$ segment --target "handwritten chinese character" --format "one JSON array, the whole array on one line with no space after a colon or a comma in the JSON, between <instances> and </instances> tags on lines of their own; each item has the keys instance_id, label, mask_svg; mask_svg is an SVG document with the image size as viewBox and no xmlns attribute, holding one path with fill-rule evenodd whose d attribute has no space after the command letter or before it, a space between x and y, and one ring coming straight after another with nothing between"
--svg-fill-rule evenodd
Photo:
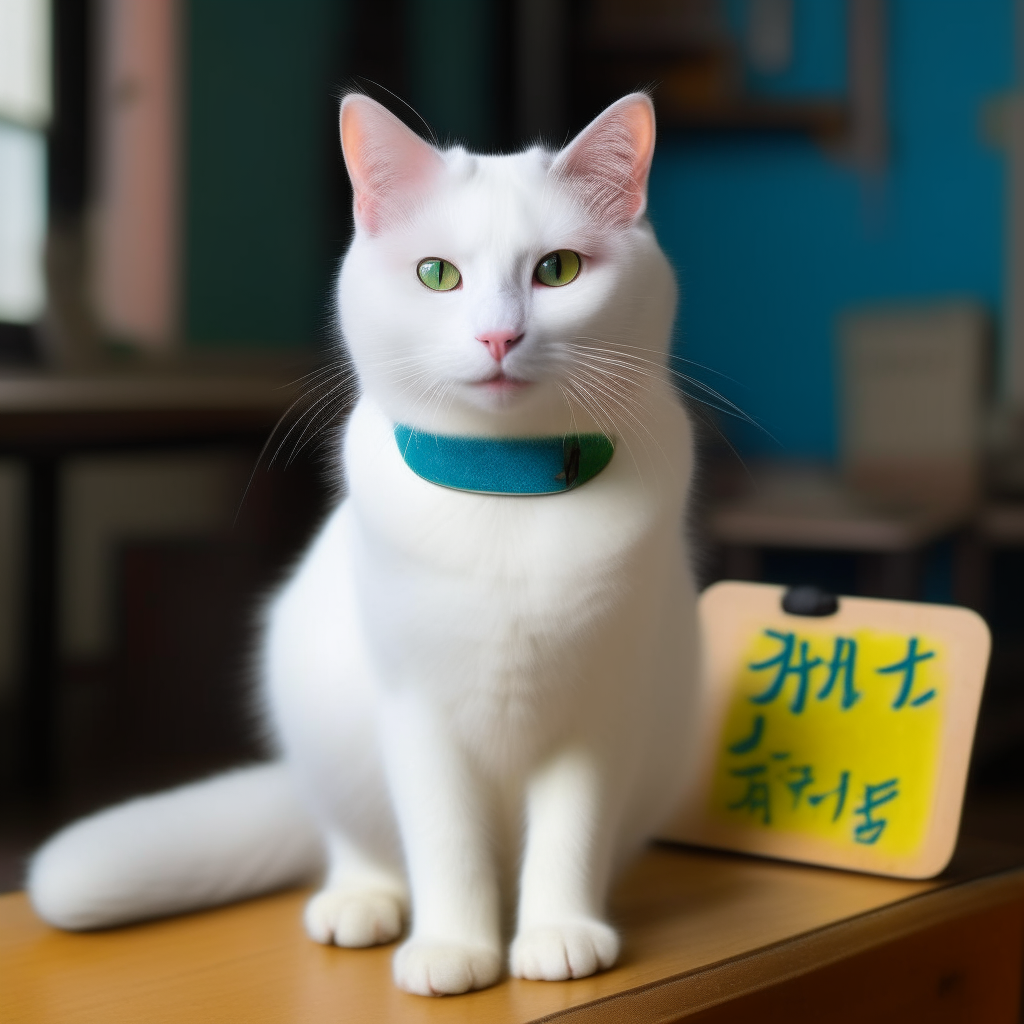
<instances>
[{"instance_id":1,"label":"handwritten chinese character","mask_svg":"<svg viewBox=\"0 0 1024 1024\"><path fill-rule=\"evenodd\" d=\"M837 636L834 641L833 656L828 666L829 674L827 680L817 694L819 700L827 699L838 679L842 678L842 687L841 710L849 710L862 695L855 689L854 681L857 647L856 640Z\"/></svg>"},{"instance_id":2,"label":"handwritten chinese character","mask_svg":"<svg viewBox=\"0 0 1024 1024\"><path fill-rule=\"evenodd\" d=\"M731 774L735 777L746 779L747 785L746 791L738 801L727 805L729 810L738 810L746 808L752 816L761 813L763 825L771 824L770 791L768 783L764 779L767 769L765 765L755 765L732 770Z\"/></svg>"},{"instance_id":3,"label":"handwritten chinese character","mask_svg":"<svg viewBox=\"0 0 1024 1024\"><path fill-rule=\"evenodd\" d=\"M816 807L830 797L836 797L836 805L832 817L833 822L837 821L841 814L845 803L850 775L849 771L840 772L839 783L835 789L825 793L809 795L808 802L811 806Z\"/></svg>"},{"instance_id":4,"label":"handwritten chinese character","mask_svg":"<svg viewBox=\"0 0 1024 1024\"><path fill-rule=\"evenodd\" d=\"M918 653L918 637L911 637L908 644L908 653L904 659L892 665L880 668L876 670L879 674L888 674L903 673L903 678L899 691L891 706L895 709L900 709L906 704L912 690L917 665L921 662L935 657L935 651ZM936 695L935 689L931 689L909 701L911 707L917 707L933 699Z\"/></svg>"},{"instance_id":5,"label":"handwritten chinese character","mask_svg":"<svg viewBox=\"0 0 1024 1024\"><path fill-rule=\"evenodd\" d=\"M854 828L854 838L856 842L866 844L875 844L888 824L887 819L876 819L872 814L877 808L894 799L899 795L897 789L898 779L894 778L876 785L865 784L863 801L853 812L863 817L863 822Z\"/></svg>"},{"instance_id":6,"label":"handwritten chinese character","mask_svg":"<svg viewBox=\"0 0 1024 1024\"><path fill-rule=\"evenodd\" d=\"M799 645L800 657L798 664L793 664L794 651L796 646L796 636L792 633L785 634L766 629L764 634L782 642L782 648L776 656L761 662L748 664L748 668L753 671L762 671L778 665L778 670L770 686L762 693L749 698L752 703L767 704L775 700L781 692L789 676L795 676L797 680L797 690L789 709L796 715L804 710L811 670L823 663L821 658L808 658L809 646L807 640L801 640Z\"/></svg>"},{"instance_id":7,"label":"handwritten chinese character","mask_svg":"<svg viewBox=\"0 0 1024 1024\"><path fill-rule=\"evenodd\" d=\"M813 771L811 765L802 765L798 766L790 766L784 776L783 781L792 794L793 801L792 806L794 810L798 807L801 798L805 789L814 783Z\"/></svg>"},{"instance_id":8,"label":"handwritten chinese character","mask_svg":"<svg viewBox=\"0 0 1024 1024\"><path fill-rule=\"evenodd\" d=\"M765 716L760 714L754 717L750 734L742 739L734 743L728 747L729 752L736 755L746 754L756 749L760 743L763 736L765 724Z\"/></svg>"}]
</instances>

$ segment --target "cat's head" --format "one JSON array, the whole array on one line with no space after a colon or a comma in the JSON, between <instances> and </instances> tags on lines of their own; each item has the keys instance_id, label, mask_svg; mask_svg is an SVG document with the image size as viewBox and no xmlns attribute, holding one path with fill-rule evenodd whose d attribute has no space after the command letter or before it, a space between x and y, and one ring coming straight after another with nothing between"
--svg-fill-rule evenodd
<instances>
[{"instance_id":1,"label":"cat's head","mask_svg":"<svg viewBox=\"0 0 1024 1024\"><path fill-rule=\"evenodd\" d=\"M443 150L430 146L373 99L351 94L342 102L340 120L343 152L354 190L355 235L338 279L338 310L343 335L362 385L393 419L438 432L540 433L597 427L613 432L635 400L631 393L661 376L675 305L675 279L645 217L647 181L655 139L654 109L646 94L632 94L611 105L558 154L537 147L509 156L477 156L457 147Z\"/></svg>"}]
</instances>

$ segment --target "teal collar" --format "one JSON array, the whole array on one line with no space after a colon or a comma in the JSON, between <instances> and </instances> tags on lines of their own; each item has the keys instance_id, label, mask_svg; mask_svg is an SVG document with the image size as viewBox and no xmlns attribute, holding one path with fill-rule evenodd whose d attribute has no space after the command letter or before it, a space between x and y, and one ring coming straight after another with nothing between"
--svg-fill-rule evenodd
<instances>
[{"instance_id":1,"label":"teal collar","mask_svg":"<svg viewBox=\"0 0 1024 1024\"><path fill-rule=\"evenodd\" d=\"M594 433L539 437L511 438L470 437L431 434L398 423L394 428L397 445L405 462L418 476L435 484L459 490L498 495L537 495L561 493L581 486L606 468L614 453L614 444L605 434Z\"/></svg>"}]
</instances>

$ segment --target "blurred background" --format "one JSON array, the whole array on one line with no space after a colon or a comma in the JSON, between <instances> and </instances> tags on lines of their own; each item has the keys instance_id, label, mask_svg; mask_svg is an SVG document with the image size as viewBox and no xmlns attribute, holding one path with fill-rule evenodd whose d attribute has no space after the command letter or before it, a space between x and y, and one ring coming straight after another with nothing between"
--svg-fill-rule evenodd
<instances>
[{"instance_id":1,"label":"blurred background","mask_svg":"<svg viewBox=\"0 0 1024 1024\"><path fill-rule=\"evenodd\" d=\"M972 772L968 824L977 834L1024 837L1024 284L1024 111L1020 59L1024 14L1020 0L452 0L441 6L390 0L0 0L0 888L17 886L24 854L50 827L109 800L260 755L244 690L258 609L332 500L330 427L345 414L345 394L334 387L329 287L351 230L350 196L337 143L337 98L349 88L367 91L417 130L488 152L566 140L612 99L639 86L653 91L660 133L650 184L650 217L680 277L682 299L672 362L699 424L700 469L692 518L702 584L721 577L818 584L839 592L968 604L987 616L996 641Z\"/></svg>"}]
</instances>

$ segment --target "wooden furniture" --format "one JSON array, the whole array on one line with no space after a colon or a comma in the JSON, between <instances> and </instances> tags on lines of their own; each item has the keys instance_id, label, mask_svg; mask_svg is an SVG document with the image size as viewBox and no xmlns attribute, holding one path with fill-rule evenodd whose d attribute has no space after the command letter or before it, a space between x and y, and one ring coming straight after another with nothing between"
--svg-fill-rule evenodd
<instances>
[{"instance_id":1,"label":"wooden furniture","mask_svg":"<svg viewBox=\"0 0 1024 1024\"><path fill-rule=\"evenodd\" d=\"M888 34L886 0L857 0L848 5L846 32L847 88L844 95L772 94L751 87L750 72L772 76L786 69L800 43L794 36L793 8L773 3L775 14L752 2L745 6L741 23L735 20L736 9L721 0L701 0L689 3L667 0L589 0L578 5L569 34L572 89L578 111L591 111L638 87L652 90L661 127L703 134L743 133L755 137L780 133L807 135L834 156L842 156L863 171L876 172L884 167L888 152L886 57ZM765 49L765 28L773 38ZM546 50L535 46L537 56Z\"/></svg>"},{"instance_id":2,"label":"wooden furniture","mask_svg":"<svg viewBox=\"0 0 1024 1024\"><path fill-rule=\"evenodd\" d=\"M839 328L842 391L840 436L845 480L854 491L889 501L936 508L957 508L968 513L976 504L980 493L982 444L985 416L985 379L991 329L988 313L972 301L947 301L913 306L882 307L847 313L841 319Z\"/></svg>"},{"instance_id":3,"label":"wooden furniture","mask_svg":"<svg viewBox=\"0 0 1024 1024\"><path fill-rule=\"evenodd\" d=\"M959 546L956 570L961 581L962 603L983 613L989 612L993 560L998 549L1024 549L1024 501L991 500L981 506Z\"/></svg>"},{"instance_id":4,"label":"wooden furniture","mask_svg":"<svg viewBox=\"0 0 1024 1024\"><path fill-rule=\"evenodd\" d=\"M296 1022L408 1022L645 1022L855 1022L968 1021L972 1024L1009 1024L1017 1020L1024 921L1024 851L1001 846L961 844L952 869L938 881L900 881L667 846L653 847L618 886L612 912L624 935L623 956L615 969L578 982L552 983L506 980L486 991L434 1001L398 992L389 979L392 948L345 950L318 946L303 935L300 918L305 893L292 892L185 917L93 934L67 934L52 930L35 917L22 893L0 898L0 1020L31 1024L85 1024L89 1022Z\"/></svg>"},{"instance_id":5,"label":"wooden furniture","mask_svg":"<svg viewBox=\"0 0 1024 1024\"><path fill-rule=\"evenodd\" d=\"M858 591L872 596L899 599L918 599L923 554L928 545L962 527L970 512L961 505L916 505L887 501L854 491L834 475L813 467L781 466L754 470L758 491L750 497L723 501L708 509L706 520L708 539L720 548L722 577L755 581L761 578L761 552L773 548L847 552L858 555Z\"/></svg>"},{"instance_id":6,"label":"wooden furniture","mask_svg":"<svg viewBox=\"0 0 1024 1024\"><path fill-rule=\"evenodd\" d=\"M230 443L262 444L299 392L297 381L308 368L308 359L286 363L181 361L175 364L73 375L20 371L0 375L0 454L21 459L28 470L27 549L25 577L22 679L20 702L22 748L18 760L20 782L26 789L44 793L50 786L53 760L52 731L57 649L57 587L60 466L65 459L86 452L200 446Z\"/></svg>"},{"instance_id":7,"label":"wooden furniture","mask_svg":"<svg viewBox=\"0 0 1024 1024\"><path fill-rule=\"evenodd\" d=\"M723 544L775 547L897 553L925 545L963 522L968 512L961 506L918 506L886 500L852 490L837 477L814 467L780 465L754 469L758 490L751 498L721 503L711 510L710 526L714 539Z\"/></svg>"},{"instance_id":8,"label":"wooden furniture","mask_svg":"<svg viewBox=\"0 0 1024 1024\"><path fill-rule=\"evenodd\" d=\"M861 591L876 597L917 598L924 548L968 523L979 500L984 374L989 326L987 314L974 303L964 301L858 311L845 316L840 325L840 354L842 372L841 475L810 467L767 465L755 474L755 492L721 503L709 511L709 533L725 549L725 574L756 579L756 551L774 547L857 552L862 563Z\"/></svg>"}]
</instances>

